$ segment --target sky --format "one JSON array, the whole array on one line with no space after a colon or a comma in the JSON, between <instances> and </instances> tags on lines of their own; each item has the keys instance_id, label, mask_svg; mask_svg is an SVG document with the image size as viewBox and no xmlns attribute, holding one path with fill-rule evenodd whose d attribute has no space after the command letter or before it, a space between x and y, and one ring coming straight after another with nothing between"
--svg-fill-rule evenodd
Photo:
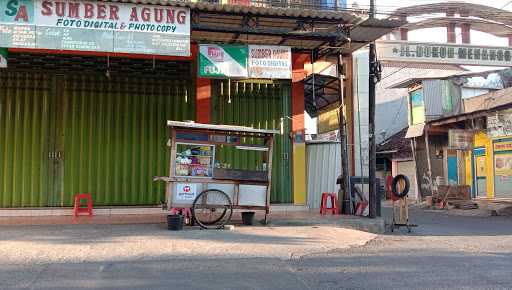
<instances>
[{"instance_id":1,"label":"sky","mask_svg":"<svg viewBox=\"0 0 512 290\"><path fill-rule=\"evenodd\" d=\"M512 0L502 0L484 1L480 0L450 1L413 0L375 0L377 8L375 11L387 14L401 7L403 7L435 3L458 2L464 2L484 5L506 10L512 11ZM409 33L409 41L421 41L446 42L446 30L443 28L438 28L434 29L426 29L413 31ZM500 38L476 31L471 31L471 38L472 44L479 45L488 45L491 43L496 46L508 46L508 40L505 38ZM370 1L368 0L347 0L349 7L355 3L357 3L361 8L368 9ZM422 19L416 19L412 18L408 21L414 22ZM460 27L457 32L460 39Z\"/></svg>"}]
</instances>

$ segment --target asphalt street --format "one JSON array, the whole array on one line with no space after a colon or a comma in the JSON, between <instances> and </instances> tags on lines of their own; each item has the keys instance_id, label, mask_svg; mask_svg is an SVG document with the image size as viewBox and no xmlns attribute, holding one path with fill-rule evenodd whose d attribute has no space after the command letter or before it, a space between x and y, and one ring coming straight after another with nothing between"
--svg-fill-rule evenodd
<instances>
[{"instance_id":1,"label":"asphalt street","mask_svg":"<svg viewBox=\"0 0 512 290\"><path fill-rule=\"evenodd\" d=\"M352 230L318 227L238 228L234 231L211 231L189 230L178 233L167 232L161 225L101 225L0 227L0 289L302 289L512 289L512 217L486 217L445 215L441 212L427 212L412 209L410 218L420 226L411 233L403 232L377 236Z\"/></svg>"}]
</instances>

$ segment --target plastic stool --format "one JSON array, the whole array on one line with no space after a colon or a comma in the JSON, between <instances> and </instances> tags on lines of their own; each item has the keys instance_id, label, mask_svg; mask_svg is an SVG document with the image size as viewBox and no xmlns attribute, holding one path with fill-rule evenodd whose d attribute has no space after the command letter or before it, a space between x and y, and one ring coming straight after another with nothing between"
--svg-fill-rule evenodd
<instances>
[{"instance_id":1,"label":"plastic stool","mask_svg":"<svg viewBox=\"0 0 512 290\"><path fill-rule=\"evenodd\" d=\"M92 201L92 197L91 193L86 193L84 194L76 194L74 200L74 208L73 213L74 217L76 217L81 213L86 213L90 216L94 215L93 214ZM87 207L85 208L81 207L81 200L86 198L87 202Z\"/></svg>"},{"instance_id":2,"label":"plastic stool","mask_svg":"<svg viewBox=\"0 0 512 290\"><path fill-rule=\"evenodd\" d=\"M321 215L325 215L326 211L331 211L333 215L335 215L339 214L338 207L337 205L338 201L336 193L322 193L322 197L321 201L320 212ZM331 207L327 207L327 201L329 197L331 202Z\"/></svg>"}]
</instances>

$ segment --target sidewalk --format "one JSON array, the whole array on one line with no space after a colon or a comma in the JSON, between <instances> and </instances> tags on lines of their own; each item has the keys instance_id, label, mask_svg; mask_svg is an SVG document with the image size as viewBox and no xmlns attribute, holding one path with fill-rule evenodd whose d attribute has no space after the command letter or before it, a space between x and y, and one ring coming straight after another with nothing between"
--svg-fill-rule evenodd
<instances>
[{"instance_id":1,"label":"sidewalk","mask_svg":"<svg viewBox=\"0 0 512 290\"><path fill-rule=\"evenodd\" d=\"M298 211L292 208L285 209L273 211L269 216L270 225L275 226L331 226L359 230L377 234L381 234L385 232L385 224L383 218L371 219L364 217L337 215L329 215L321 216L317 210L306 210L302 209ZM94 215L93 217L83 216L76 218L69 215L65 215L43 216L39 215L33 216L6 216L0 217L0 226L33 225L55 225L78 224L149 224L166 223L166 215L161 210L157 211L152 209L143 214L122 214ZM241 217L240 213L234 213L231 224L241 224ZM262 220L264 216L261 212L256 212L255 221ZM256 223L255 226L260 226L260 223ZM144 212L140 208L138 212Z\"/></svg>"}]
</instances>

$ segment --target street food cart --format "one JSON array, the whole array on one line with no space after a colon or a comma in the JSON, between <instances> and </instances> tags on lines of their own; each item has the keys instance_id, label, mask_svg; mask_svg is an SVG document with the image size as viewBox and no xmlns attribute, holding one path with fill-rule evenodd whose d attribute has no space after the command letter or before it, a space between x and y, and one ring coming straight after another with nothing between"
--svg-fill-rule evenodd
<instances>
[{"instance_id":1,"label":"street food cart","mask_svg":"<svg viewBox=\"0 0 512 290\"><path fill-rule=\"evenodd\" d=\"M169 176L156 178L166 182L166 200L167 210L184 209L191 209L194 221L204 228L222 228L231 218L233 209L249 211L264 211L266 223L269 209L271 187L273 140L278 131L257 129L246 127L236 126L203 124L188 122L167 121L170 129L170 151Z\"/></svg>"}]
</instances>

